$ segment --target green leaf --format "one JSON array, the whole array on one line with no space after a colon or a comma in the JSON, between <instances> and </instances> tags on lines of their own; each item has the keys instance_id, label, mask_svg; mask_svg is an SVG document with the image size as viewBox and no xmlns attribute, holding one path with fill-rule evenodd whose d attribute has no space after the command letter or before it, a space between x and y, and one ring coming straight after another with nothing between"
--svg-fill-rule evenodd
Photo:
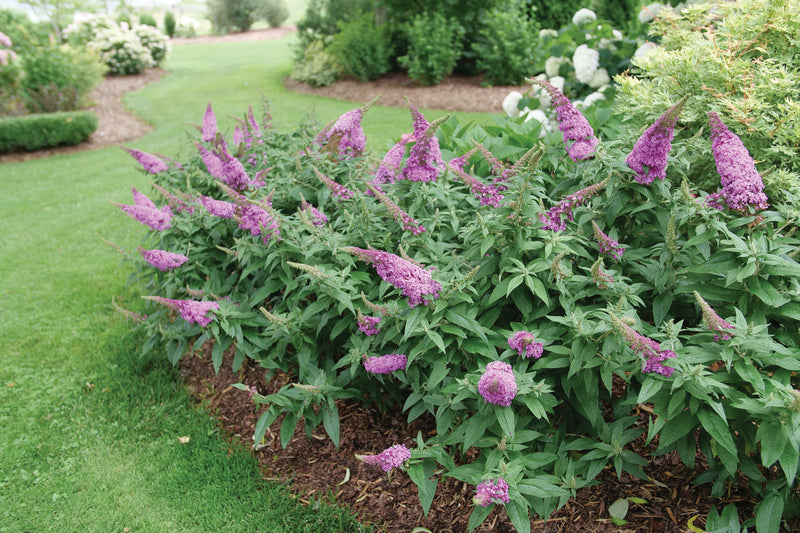
<instances>
[{"instance_id":1,"label":"green leaf","mask_svg":"<svg viewBox=\"0 0 800 533\"><path fill-rule=\"evenodd\" d=\"M421 305L410 310L406 318L403 340L408 339L412 334L417 332L419 324L422 322L426 313L427 309Z\"/></svg>"},{"instance_id":2,"label":"green leaf","mask_svg":"<svg viewBox=\"0 0 800 533\"><path fill-rule=\"evenodd\" d=\"M550 304L548 292L545 286L539 278L535 276L526 276L525 279L526 284L533 294L539 298L546 306L549 306Z\"/></svg>"},{"instance_id":3,"label":"green leaf","mask_svg":"<svg viewBox=\"0 0 800 533\"><path fill-rule=\"evenodd\" d=\"M432 329L428 329L427 335L440 350L442 353L446 353L445 345L441 335Z\"/></svg>"},{"instance_id":4,"label":"green leaf","mask_svg":"<svg viewBox=\"0 0 800 533\"><path fill-rule=\"evenodd\" d=\"M507 285L506 292L505 296L508 297L515 288L522 284L524 280L524 276L521 274L512 278Z\"/></svg>"},{"instance_id":5,"label":"green leaf","mask_svg":"<svg viewBox=\"0 0 800 533\"><path fill-rule=\"evenodd\" d=\"M438 359L434 364L427 385L427 390L434 390L437 385L446 377L448 373L447 360L443 359Z\"/></svg>"},{"instance_id":6,"label":"green leaf","mask_svg":"<svg viewBox=\"0 0 800 533\"><path fill-rule=\"evenodd\" d=\"M759 371L755 368L753 364L743 359L738 359L733 365L735 370L744 381L753 385L757 391L763 391L765 386L763 379Z\"/></svg>"},{"instance_id":7,"label":"green leaf","mask_svg":"<svg viewBox=\"0 0 800 533\"><path fill-rule=\"evenodd\" d=\"M485 418L479 413L475 413L470 419L467 425L467 428L465 433L463 446L465 451L469 448L480 438L484 435L487 425Z\"/></svg>"},{"instance_id":8,"label":"green leaf","mask_svg":"<svg viewBox=\"0 0 800 533\"><path fill-rule=\"evenodd\" d=\"M472 531L482 524L494 508L494 504L484 507L478 505L474 506L469 518L468 526L469 531Z\"/></svg>"},{"instance_id":9,"label":"green leaf","mask_svg":"<svg viewBox=\"0 0 800 533\"><path fill-rule=\"evenodd\" d=\"M256 424L254 434L254 444L257 445L261 442L267 430L278 416L278 410L268 409L259 418Z\"/></svg>"},{"instance_id":10,"label":"green leaf","mask_svg":"<svg viewBox=\"0 0 800 533\"><path fill-rule=\"evenodd\" d=\"M480 247L480 254L483 258L487 252L491 248L495 241L495 237L490 232L482 241Z\"/></svg>"},{"instance_id":11,"label":"green leaf","mask_svg":"<svg viewBox=\"0 0 800 533\"><path fill-rule=\"evenodd\" d=\"M627 514L629 506L629 502L626 498L622 498L617 500L609 506L608 511L610 516L619 520L624 520Z\"/></svg>"},{"instance_id":12,"label":"green leaf","mask_svg":"<svg viewBox=\"0 0 800 533\"><path fill-rule=\"evenodd\" d=\"M798 464L800 461L797 451L792 445L784 447L784 451L779 459L779 462L789 485L794 484L798 469Z\"/></svg>"},{"instance_id":13,"label":"green leaf","mask_svg":"<svg viewBox=\"0 0 800 533\"><path fill-rule=\"evenodd\" d=\"M642 385L637 399L637 403L644 403L660 391L663 386L664 381L649 376Z\"/></svg>"},{"instance_id":14,"label":"green leaf","mask_svg":"<svg viewBox=\"0 0 800 533\"><path fill-rule=\"evenodd\" d=\"M434 472L432 466L426 463L435 463L432 459L427 458L421 463L414 464L408 467L407 472L410 478L417 487L420 503L423 509L424 515L426 518L429 511L436 492L437 484L437 480L429 476Z\"/></svg>"},{"instance_id":15,"label":"green leaf","mask_svg":"<svg viewBox=\"0 0 800 533\"><path fill-rule=\"evenodd\" d=\"M748 280L748 287L752 293L756 295L762 302L769 306L776 307L780 307L789 302L791 300L779 292L769 281L757 277L753 277Z\"/></svg>"},{"instance_id":16,"label":"green leaf","mask_svg":"<svg viewBox=\"0 0 800 533\"><path fill-rule=\"evenodd\" d=\"M702 426L709 434L713 438L730 453L734 456L737 456L737 449L727 425L717 414L702 408L698 411L697 416Z\"/></svg>"},{"instance_id":17,"label":"green leaf","mask_svg":"<svg viewBox=\"0 0 800 533\"><path fill-rule=\"evenodd\" d=\"M662 323L667 315L673 301L674 296L672 291L668 290L657 295L653 301L653 310L654 322L657 326Z\"/></svg>"},{"instance_id":18,"label":"green leaf","mask_svg":"<svg viewBox=\"0 0 800 533\"><path fill-rule=\"evenodd\" d=\"M768 468L782 456L788 440L784 427L780 422L773 420L766 420L759 425L756 436L761 445L761 451L762 465Z\"/></svg>"},{"instance_id":19,"label":"green leaf","mask_svg":"<svg viewBox=\"0 0 800 533\"><path fill-rule=\"evenodd\" d=\"M287 413L284 418L281 424L280 433L281 444L284 449L286 448L293 435L295 428L297 424L297 416L293 413Z\"/></svg>"},{"instance_id":20,"label":"green leaf","mask_svg":"<svg viewBox=\"0 0 800 533\"><path fill-rule=\"evenodd\" d=\"M780 525L784 508L784 501L777 492L773 491L766 495L756 511L756 533L780 533Z\"/></svg>"},{"instance_id":21,"label":"green leaf","mask_svg":"<svg viewBox=\"0 0 800 533\"><path fill-rule=\"evenodd\" d=\"M515 434L515 418L513 409L509 406L507 407L496 407L495 412L499 423L505 435L509 436L513 441Z\"/></svg>"},{"instance_id":22,"label":"green leaf","mask_svg":"<svg viewBox=\"0 0 800 533\"><path fill-rule=\"evenodd\" d=\"M521 503L516 500L510 500L505 506L506 512L513 525L517 532L522 533L530 533L531 530L530 521L527 505Z\"/></svg>"},{"instance_id":23,"label":"green leaf","mask_svg":"<svg viewBox=\"0 0 800 533\"><path fill-rule=\"evenodd\" d=\"M335 402L330 402L325 410L324 408L322 419L324 428L338 450L339 447L340 431L340 422L337 408Z\"/></svg>"}]
</instances>

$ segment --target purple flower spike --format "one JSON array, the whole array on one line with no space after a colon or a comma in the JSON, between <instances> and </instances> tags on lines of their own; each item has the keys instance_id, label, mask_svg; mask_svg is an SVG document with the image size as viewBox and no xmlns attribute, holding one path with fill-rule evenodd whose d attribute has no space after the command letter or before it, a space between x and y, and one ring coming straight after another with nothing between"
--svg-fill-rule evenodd
<instances>
[{"instance_id":1,"label":"purple flower spike","mask_svg":"<svg viewBox=\"0 0 800 533\"><path fill-rule=\"evenodd\" d=\"M301 209L309 214L311 218L311 222L316 226L321 226L328 222L328 217L321 212L315 207L308 203L305 199L301 197Z\"/></svg>"},{"instance_id":2,"label":"purple flower spike","mask_svg":"<svg viewBox=\"0 0 800 533\"><path fill-rule=\"evenodd\" d=\"M582 205L589 199L599 193L602 188L608 183L607 179L599 183L580 190L573 194L569 195L558 204L543 214L539 214L540 221L543 225L543 229L547 229L553 231L563 231L566 227L566 221L561 218L566 216L566 220L573 221L573 208Z\"/></svg>"},{"instance_id":3,"label":"purple flower spike","mask_svg":"<svg viewBox=\"0 0 800 533\"><path fill-rule=\"evenodd\" d=\"M354 247L350 247L343 250L355 255L363 260L371 263L380 277L385 281L402 290L402 294L408 297L409 307L414 307L419 304L427 305L430 299L437 298L441 289L441 285L433 279L429 271L424 269L417 264L388 252L372 249L367 250Z\"/></svg>"},{"instance_id":4,"label":"purple flower spike","mask_svg":"<svg viewBox=\"0 0 800 533\"><path fill-rule=\"evenodd\" d=\"M392 183L396 181L401 170L402 161L405 154L405 148L408 143L414 140L413 134L404 134L401 138L385 155L376 171L373 179L371 183L374 186L387 183Z\"/></svg>"},{"instance_id":5,"label":"purple flower spike","mask_svg":"<svg viewBox=\"0 0 800 533\"><path fill-rule=\"evenodd\" d=\"M240 204L239 227L245 230L249 230L253 236L261 236L263 242L267 243L270 238L279 238L279 227L277 222L270 212L264 209L255 205L247 203Z\"/></svg>"},{"instance_id":6,"label":"purple flower spike","mask_svg":"<svg viewBox=\"0 0 800 533\"><path fill-rule=\"evenodd\" d=\"M480 205L487 205L493 207L498 208L502 205L502 201L504 197L500 192L496 186L491 185L487 185L469 174L458 167L458 164L454 165L450 164L450 168L471 190L473 194L479 201Z\"/></svg>"},{"instance_id":7,"label":"purple flower spike","mask_svg":"<svg viewBox=\"0 0 800 533\"><path fill-rule=\"evenodd\" d=\"M594 220L592 220L593 229L595 238L598 243L598 249L601 254L608 254L616 261L620 260L624 252L624 248L620 246L618 242L612 239L600 229Z\"/></svg>"},{"instance_id":8,"label":"purple flower spike","mask_svg":"<svg viewBox=\"0 0 800 533\"><path fill-rule=\"evenodd\" d=\"M134 205L139 206L155 209L157 209L156 204L144 194L140 192L132 186L132 193Z\"/></svg>"},{"instance_id":9,"label":"purple flower spike","mask_svg":"<svg viewBox=\"0 0 800 533\"><path fill-rule=\"evenodd\" d=\"M729 340L732 336L725 330L734 329L734 326L720 317L714 310L700 295L697 291L694 291L694 295L701 309L703 317L702 320L705 326L714 333L714 341L725 340Z\"/></svg>"},{"instance_id":10,"label":"purple flower spike","mask_svg":"<svg viewBox=\"0 0 800 533\"><path fill-rule=\"evenodd\" d=\"M171 220L173 215L170 206L164 206L159 209L147 196L132 188L134 201L134 205L115 204L127 214L136 220L148 226L155 231L161 231L172 227Z\"/></svg>"},{"instance_id":11,"label":"purple flower spike","mask_svg":"<svg viewBox=\"0 0 800 533\"><path fill-rule=\"evenodd\" d=\"M711 127L712 150L717 168L721 178L722 189L720 194L730 209L744 213L766 209L769 205L767 196L763 192L763 182L747 149L739 137L730 131L715 112L708 112L708 116Z\"/></svg>"},{"instance_id":12,"label":"purple flower spike","mask_svg":"<svg viewBox=\"0 0 800 533\"><path fill-rule=\"evenodd\" d=\"M141 256L150 264L161 271L168 271L179 267L189 260L187 256L158 249L148 250L139 247L138 250Z\"/></svg>"},{"instance_id":13,"label":"purple flower spike","mask_svg":"<svg viewBox=\"0 0 800 533\"><path fill-rule=\"evenodd\" d=\"M340 201L347 200L353 197L351 191L318 171L315 167L312 167L315 173L320 180L332 191L333 195L338 197Z\"/></svg>"},{"instance_id":14,"label":"purple flower spike","mask_svg":"<svg viewBox=\"0 0 800 533\"><path fill-rule=\"evenodd\" d=\"M626 163L635 173L635 179L639 184L650 185L655 179L664 180L666 176L665 172L668 162L668 155L670 151L675 128L681 111L689 96L684 96L643 133L626 159Z\"/></svg>"},{"instance_id":15,"label":"purple flower spike","mask_svg":"<svg viewBox=\"0 0 800 533\"><path fill-rule=\"evenodd\" d=\"M618 332L622 335L633 351L637 353L643 360L642 372L647 373L654 372L669 377L674 372L674 368L666 367L662 364L666 359L675 358L676 354L672 351L668 350L662 350L659 343L653 340L643 336L638 333L630 326L612 314L611 317L614 325Z\"/></svg>"},{"instance_id":16,"label":"purple flower spike","mask_svg":"<svg viewBox=\"0 0 800 533\"><path fill-rule=\"evenodd\" d=\"M215 115L209 102L206 110L204 114L201 133L201 140L204 142L209 142L214 140L217 132L217 124Z\"/></svg>"},{"instance_id":17,"label":"purple flower spike","mask_svg":"<svg viewBox=\"0 0 800 533\"><path fill-rule=\"evenodd\" d=\"M534 79L533 82L541 86L549 93L552 103L556 110L559 123L559 129L562 133L569 157L575 162L591 158L600 140L594 134L594 130L584 116L577 110L566 96L557 88L544 80Z\"/></svg>"},{"instance_id":18,"label":"purple flower spike","mask_svg":"<svg viewBox=\"0 0 800 533\"><path fill-rule=\"evenodd\" d=\"M372 357L367 357L364 361L364 367L366 371L375 374L389 374L397 370L405 369L407 362L407 356L403 354L387 354L387 355Z\"/></svg>"},{"instance_id":19,"label":"purple flower spike","mask_svg":"<svg viewBox=\"0 0 800 533\"><path fill-rule=\"evenodd\" d=\"M123 147L123 149L132 155L137 162L139 162L145 170L151 174L157 174L160 172L166 171L168 167L166 163L154 155L137 150Z\"/></svg>"},{"instance_id":20,"label":"purple flower spike","mask_svg":"<svg viewBox=\"0 0 800 533\"><path fill-rule=\"evenodd\" d=\"M409 155L405 165L400 174L400 179L407 179L413 181L435 181L444 167L438 140L435 134L435 130L441 121L436 121L432 124L427 121L414 105L408 102L414 122L414 138L416 142L409 151Z\"/></svg>"},{"instance_id":21,"label":"purple flower spike","mask_svg":"<svg viewBox=\"0 0 800 533\"><path fill-rule=\"evenodd\" d=\"M520 331L515 333L512 337L507 340L510 348L517 350L519 355L528 358L539 359L543 354L543 344L536 341L534 336L532 333L525 331Z\"/></svg>"},{"instance_id":22,"label":"purple flower spike","mask_svg":"<svg viewBox=\"0 0 800 533\"><path fill-rule=\"evenodd\" d=\"M509 364L499 361L495 361L488 364L484 373L479 380L478 387L479 392L486 402L501 406L510 406L517 393L517 386L512 368Z\"/></svg>"},{"instance_id":23,"label":"purple flower spike","mask_svg":"<svg viewBox=\"0 0 800 533\"><path fill-rule=\"evenodd\" d=\"M402 225L403 229L410 231L415 235L418 235L425 232L425 228L393 202L385 195L380 192L376 187L368 186L370 191L385 206L395 219L395 221Z\"/></svg>"},{"instance_id":24,"label":"purple flower spike","mask_svg":"<svg viewBox=\"0 0 800 533\"><path fill-rule=\"evenodd\" d=\"M509 502L509 494L508 496L509 487L508 483L502 478L498 478L497 481L486 480L480 483L476 488L476 495L473 500L476 505L486 507L492 503L496 503L505 504Z\"/></svg>"},{"instance_id":25,"label":"purple flower spike","mask_svg":"<svg viewBox=\"0 0 800 533\"><path fill-rule=\"evenodd\" d=\"M201 155L204 164L210 174L218 179L223 180L225 177L222 160L216 155L198 143L194 143Z\"/></svg>"},{"instance_id":26,"label":"purple flower spike","mask_svg":"<svg viewBox=\"0 0 800 533\"><path fill-rule=\"evenodd\" d=\"M207 326L214 318L213 313L211 316L207 316L212 309L219 309L219 302L211 301L177 300L154 296L147 296L143 298L152 300L167 306L174 310L178 311L183 319L191 323L196 323L203 327Z\"/></svg>"},{"instance_id":27,"label":"purple flower spike","mask_svg":"<svg viewBox=\"0 0 800 533\"><path fill-rule=\"evenodd\" d=\"M385 473L402 465L406 461L410 459L411 455L410 450L404 445L394 445L377 455L357 455L357 458L366 464L372 464L379 465Z\"/></svg>"}]
</instances>

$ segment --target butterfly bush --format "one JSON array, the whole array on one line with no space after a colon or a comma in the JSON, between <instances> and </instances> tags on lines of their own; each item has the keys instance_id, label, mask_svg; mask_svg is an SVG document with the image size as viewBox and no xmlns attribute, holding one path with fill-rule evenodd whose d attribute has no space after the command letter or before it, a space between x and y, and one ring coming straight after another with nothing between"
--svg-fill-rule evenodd
<instances>
[{"instance_id":1,"label":"butterfly bush","mask_svg":"<svg viewBox=\"0 0 800 533\"><path fill-rule=\"evenodd\" d=\"M157 249L149 250L139 247L138 250L141 256L149 263L160 271L168 271L179 267L185 263L189 258L185 255Z\"/></svg>"},{"instance_id":2,"label":"butterfly bush","mask_svg":"<svg viewBox=\"0 0 800 533\"><path fill-rule=\"evenodd\" d=\"M654 111L657 124L633 132L620 120L596 126L552 90L565 133L541 136L538 123L497 117L494 126L463 125L454 118L429 122L414 106L385 150L338 148L361 138L330 131L352 131L359 115L353 112L323 128L308 119L290 133L271 126L267 107L258 123L251 108L230 127L220 121L205 141L202 125L180 163L156 154L168 167L152 175L154 193L133 191L133 204L123 209L152 226L141 249L190 257L167 275L147 259L133 262L145 298L140 309L147 350L162 347L171 362L208 342L212 365L219 370L225 353L233 353L234 369L247 358L266 368L280 369L289 382L269 396L251 395L264 409L252 438L257 449L269 428L286 447L299 420L308 432L321 425L334 444L340 444L339 407L342 401L368 405L432 429L420 433L399 425L400 443L361 460L393 472L390 485L411 477L426 513L444 476L476 488L469 523L477 528L497 505L519 531L533 515L547 517L611 465L616 474L644 478L650 455L674 454L690 464L689 450L702 452L707 469L699 480L711 483L715 499L743 476L755 491L776 491L786 506L794 505L796 434L800 429L796 391L800 389L800 298L797 230L786 205L760 197L741 147L711 116L715 131L685 130L674 103ZM724 189L749 191L747 209L710 209L706 200L716 192L699 186L698 173L714 172L716 148ZM686 149L703 141L707 158L702 166L687 165ZM753 475L762 468L773 473L768 481ZM651 181L643 187L637 169Z\"/></svg>"}]
</instances>

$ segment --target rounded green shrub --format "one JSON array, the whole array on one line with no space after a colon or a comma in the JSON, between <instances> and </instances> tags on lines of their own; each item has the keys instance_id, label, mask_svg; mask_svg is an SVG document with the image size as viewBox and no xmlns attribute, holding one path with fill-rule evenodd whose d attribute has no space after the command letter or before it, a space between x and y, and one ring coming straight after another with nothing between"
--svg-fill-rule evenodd
<instances>
[{"instance_id":1,"label":"rounded green shrub","mask_svg":"<svg viewBox=\"0 0 800 533\"><path fill-rule=\"evenodd\" d=\"M379 78L390 71L393 48L386 34L386 27L376 25L374 13L366 13L359 18L342 25L342 31L334 36L328 51L336 56L345 73L362 81L369 81Z\"/></svg>"},{"instance_id":2,"label":"rounded green shrub","mask_svg":"<svg viewBox=\"0 0 800 533\"><path fill-rule=\"evenodd\" d=\"M534 75L535 46L538 41L536 24L522 4L514 2L488 11L483 18L484 23L471 46L476 55L477 68L485 77L488 82L494 85L517 85L523 83L525 78Z\"/></svg>"},{"instance_id":3,"label":"rounded green shrub","mask_svg":"<svg viewBox=\"0 0 800 533\"><path fill-rule=\"evenodd\" d=\"M399 63L407 70L410 78L423 85L435 85L451 74L462 52L464 31L456 18L446 18L438 12L429 12L416 16L405 28L405 35L409 44L407 54L398 58Z\"/></svg>"},{"instance_id":4,"label":"rounded green shrub","mask_svg":"<svg viewBox=\"0 0 800 533\"><path fill-rule=\"evenodd\" d=\"M140 26L141 25L144 25L156 28L158 27L155 17L149 13L143 13L138 16Z\"/></svg>"},{"instance_id":5,"label":"rounded green shrub","mask_svg":"<svg viewBox=\"0 0 800 533\"><path fill-rule=\"evenodd\" d=\"M164 31L167 36L171 38L176 36L176 21L174 13L171 11L167 11L164 16Z\"/></svg>"},{"instance_id":6,"label":"rounded green shrub","mask_svg":"<svg viewBox=\"0 0 800 533\"><path fill-rule=\"evenodd\" d=\"M289 17L289 11L285 4L284 0L262 0L262 4L258 7L258 17L265 19L271 28L276 28L281 26Z\"/></svg>"}]
</instances>

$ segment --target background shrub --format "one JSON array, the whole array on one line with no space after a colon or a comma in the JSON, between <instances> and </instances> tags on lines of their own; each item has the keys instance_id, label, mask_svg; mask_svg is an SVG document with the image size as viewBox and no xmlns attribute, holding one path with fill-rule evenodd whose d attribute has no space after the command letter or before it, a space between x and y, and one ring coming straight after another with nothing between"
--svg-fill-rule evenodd
<instances>
[{"instance_id":1,"label":"background shrub","mask_svg":"<svg viewBox=\"0 0 800 533\"><path fill-rule=\"evenodd\" d=\"M386 32L386 27L376 25L374 12L367 12L357 19L344 23L342 31L334 36L327 50L335 56L345 73L365 82L379 78L390 71L393 48Z\"/></svg>"},{"instance_id":2,"label":"background shrub","mask_svg":"<svg viewBox=\"0 0 800 533\"><path fill-rule=\"evenodd\" d=\"M46 46L30 50L21 57L21 63L24 73L21 79L21 87L26 107L33 113L76 110L85 104L86 97L101 81L106 69L96 54L89 50L74 48L68 45Z\"/></svg>"},{"instance_id":3,"label":"background shrub","mask_svg":"<svg viewBox=\"0 0 800 533\"><path fill-rule=\"evenodd\" d=\"M152 14L148 13L143 13L139 15L139 24L142 25L149 26L153 28L157 28L158 26L155 18Z\"/></svg>"},{"instance_id":4,"label":"background shrub","mask_svg":"<svg viewBox=\"0 0 800 533\"><path fill-rule=\"evenodd\" d=\"M179 37L195 37L200 28L200 23L191 17L185 16L178 19L175 31L175 35Z\"/></svg>"},{"instance_id":5,"label":"background shrub","mask_svg":"<svg viewBox=\"0 0 800 533\"><path fill-rule=\"evenodd\" d=\"M164 32L167 36L171 38L176 36L176 20L173 11L167 11L164 15Z\"/></svg>"},{"instance_id":6,"label":"background shrub","mask_svg":"<svg viewBox=\"0 0 800 533\"><path fill-rule=\"evenodd\" d=\"M405 34L409 43L407 54L398 58L399 63L407 70L410 78L424 85L436 85L452 72L461 53L463 42L464 30L456 18L447 18L439 12L428 12L414 18L405 28Z\"/></svg>"},{"instance_id":7,"label":"background shrub","mask_svg":"<svg viewBox=\"0 0 800 533\"><path fill-rule=\"evenodd\" d=\"M12 49L18 53L22 53L29 49L48 42L49 31L47 27L33 22L25 13L10 9L0 7L0 30L9 37L12 42Z\"/></svg>"},{"instance_id":8,"label":"background shrub","mask_svg":"<svg viewBox=\"0 0 800 533\"><path fill-rule=\"evenodd\" d=\"M209 21L211 22L214 32L218 34L226 34L232 32L243 32L248 31L256 20L256 14L259 8L260 4L259 0L210 0L207 3Z\"/></svg>"},{"instance_id":9,"label":"background shrub","mask_svg":"<svg viewBox=\"0 0 800 533\"><path fill-rule=\"evenodd\" d=\"M314 87L324 86L329 85L340 78L342 74L342 68L335 56L326 50L325 42L320 39L308 45L304 50L303 57L295 61L291 77L297 80L308 84Z\"/></svg>"},{"instance_id":10,"label":"background shrub","mask_svg":"<svg viewBox=\"0 0 800 533\"><path fill-rule=\"evenodd\" d=\"M275 28L280 27L288 18L290 14L285 4L284 0L262 0L262 3L258 11L258 18L266 20L270 28Z\"/></svg>"},{"instance_id":11,"label":"background shrub","mask_svg":"<svg viewBox=\"0 0 800 533\"><path fill-rule=\"evenodd\" d=\"M87 46L91 49L97 51L111 74L120 75L138 74L156 64L149 49L144 46L135 32L123 26L106 29L100 29L94 38Z\"/></svg>"},{"instance_id":12,"label":"background shrub","mask_svg":"<svg viewBox=\"0 0 800 533\"><path fill-rule=\"evenodd\" d=\"M535 74L534 68L537 27L525 5L517 2L510 2L505 5L499 6L487 11L484 16L484 23L471 46L475 53L478 70L483 73L487 81L493 85L517 85Z\"/></svg>"},{"instance_id":13,"label":"background shrub","mask_svg":"<svg viewBox=\"0 0 800 533\"><path fill-rule=\"evenodd\" d=\"M94 113L87 111L75 111L71 112L59 112L29 115L17 117L0 118L0 152L7 152L19 150L32 151L63 145L76 145L87 139L98 127L97 117Z\"/></svg>"},{"instance_id":14,"label":"background shrub","mask_svg":"<svg viewBox=\"0 0 800 533\"><path fill-rule=\"evenodd\" d=\"M118 24L108 16L103 14L84 14L76 17L71 24L66 27L62 33L66 41L73 46L77 47L86 45L95 38L101 30L108 30L118 28Z\"/></svg>"},{"instance_id":15,"label":"background shrub","mask_svg":"<svg viewBox=\"0 0 800 533\"><path fill-rule=\"evenodd\" d=\"M567 0L556 2L552 2L548 0L522 0L532 12L537 24L539 28L550 29L558 29L570 23L574 14L581 8L588 8L591 4L591 0Z\"/></svg>"},{"instance_id":16,"label":"background shrub","mask_svg":"<svg viewBox=\"0 0 800 533\"><path fill-rule=\"evenodd\" d=\"M156 27L148 25L141 25L133 28L132 31L136 36L144 47L149 50L154 63L157 65L166 58L168 51L168 40L167 36L159 31Z\"/></svg>"}]
</instances>

